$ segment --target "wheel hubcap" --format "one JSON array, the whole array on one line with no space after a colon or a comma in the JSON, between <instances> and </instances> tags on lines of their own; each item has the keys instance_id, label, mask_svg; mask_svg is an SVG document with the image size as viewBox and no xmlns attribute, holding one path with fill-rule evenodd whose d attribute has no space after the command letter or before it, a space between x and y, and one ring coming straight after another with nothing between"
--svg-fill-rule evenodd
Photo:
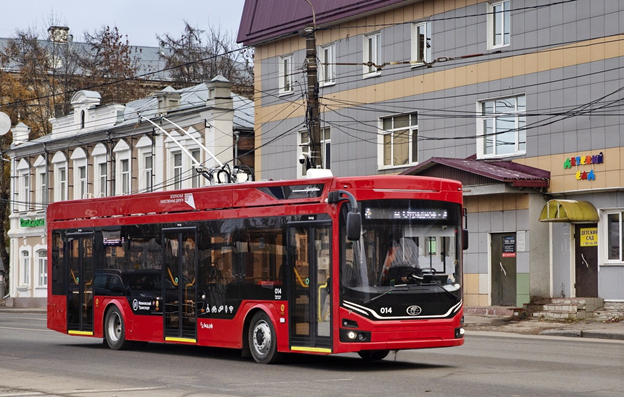
<instances>
[{"instance_id":1,"label":"wheel hubcap","mask_svg":"<svg viewBox=\"0 0 624 397\"><path fill-rule=\"evenodd\" d=\"M253 342L255 350L261 355L266 355L271 347L271 330L269 326L265 321L262 321L257 323L254 329L253 336Z\"/></svg>"},{"instance_id":2,"label":"wheel hubcap","mask_svg":"<svg viewBox=\"0 0 624 397\"><path fill-rule=\"evenodd\" d=\"M114 313L112 317L111 318L109 325L109 335L110 339L114 342L117 342L121 336L122 329L121 322L121 321L118 314Z\"/></svg>"}]
</instances>

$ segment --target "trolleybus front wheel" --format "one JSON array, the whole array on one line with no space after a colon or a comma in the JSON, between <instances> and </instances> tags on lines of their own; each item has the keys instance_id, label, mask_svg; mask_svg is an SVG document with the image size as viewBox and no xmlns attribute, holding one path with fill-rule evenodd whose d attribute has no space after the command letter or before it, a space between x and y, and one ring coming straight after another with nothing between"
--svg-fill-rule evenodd
<instances>
[{"instance_id":1,"label":"trolleybus front wheel","mask_svg":"<svg viewBox=\"0 0 624 397\"><path fill-rule=\"evenodd\" d=\"M271 321L265 312L260 311L253 316L249 329L248 339L250 351L252 356L256 362L266 364L277 362L279 355L277 351L275 330Z\"/></svg>"},{"instance_id":2,"label":"trolleybus front wheel","mask_svg":"<svg viewBox=\"0 0 624 397\"><path fill-rule=\"evenodd\" d=\"M367 361L378 361L383 359L389 354L389 350L374 350L370 351L362 351L358 352L359 356L363 359Z\"/></svg>"},{"instance_id":3,"label":"trolleybus front wheel","mask_svg":"<svg viewBox=\"0 0 624 397\"><path fill-rule=\"evenodd\" d=\"M122 315L117 307L114 306L107 312L104 323L104 331L105 339L109 347L114 350L123 350L131 347L131 342L125 339L125 327Z\"/></svg>"}]
</instances>

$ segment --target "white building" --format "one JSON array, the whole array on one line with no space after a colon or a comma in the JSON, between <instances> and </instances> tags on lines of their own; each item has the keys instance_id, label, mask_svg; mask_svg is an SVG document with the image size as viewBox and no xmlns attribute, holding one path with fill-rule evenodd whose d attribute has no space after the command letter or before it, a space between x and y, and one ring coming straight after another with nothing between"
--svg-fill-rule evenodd
<instances>
[{"instance_id":1,"label":"white building","mask_svg":"<svg viewBox=\"0 0 624 397\"><path fill-rule=\"evenodd\" d=\"M178 90L169 87L149 97L125 104L100 104L100 94L92 91L78 91L72 98L73 112L66 116L50 120L53 126L52 134L28 141L29 128L21 122L13 128L13 142L7 154L11 159L11 183L12 213L10 217L10 286L6 303L10 307L45 307L48 281L47 258L45 215L48 202L122 195L150 191L172 190L204 186L210 182L195 170L198 164L209 169L225 164L232 166L234 157L238 155L237 165L244 164L253 167L252 147L248 143L253 141L253 102L231 93L231 83L219 75L210 82Z\"/></svg>"}]
</instances>

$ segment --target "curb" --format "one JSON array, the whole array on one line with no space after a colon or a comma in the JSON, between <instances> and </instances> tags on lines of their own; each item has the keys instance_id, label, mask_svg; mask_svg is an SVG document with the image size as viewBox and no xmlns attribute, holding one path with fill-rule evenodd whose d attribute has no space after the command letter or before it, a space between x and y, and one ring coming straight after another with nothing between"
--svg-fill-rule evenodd
<instances>
[{"instance_id":1,"label":"curb","mask_svg":"<svg viewBox=\"0 0 624 397\"><path fill-rule=\"evenodd\" d=\"M538 335L550 336L573 337L599 339L620 340L624 340L624 333L614 333L606 331L586 330L545 330Z\"/></svg>"}]
</instances>

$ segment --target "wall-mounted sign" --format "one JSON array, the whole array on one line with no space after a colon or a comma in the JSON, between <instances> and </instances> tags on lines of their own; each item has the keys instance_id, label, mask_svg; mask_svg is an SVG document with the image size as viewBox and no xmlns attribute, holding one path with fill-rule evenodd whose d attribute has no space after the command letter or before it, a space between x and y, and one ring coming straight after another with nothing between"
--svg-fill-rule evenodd
<instances>
[{"instance_id":1,"label":"wall-mounted sign","mask_svg":"<svg viewBox=\"0 0 624 397\"><path fill-rule=\"evenodd\" d=\"M502 253L502 257L515 257L516 255L516 240L515 236L504 236L503 239Z\"/></svg>"},{"instance_id":2,"label":"wall-mounted sign","mask_svg":"<svg viewBox=\"0 0 624 397\"><path fill-rule=\"evenodd\" d=\"M604 156L601 151L598 155L594 155L580 156L567 158L564 162L564 169L570 169L574 166L581 166L597 164L602 164L604 161ZM590 181L595 180L595 174L593 169L588 171L584 171L578 170L575 175L577 180L588 180Z\"/></svg>"},{"instance_id":3,"label":"wall-mounted sign","mask_svg":"<svg viewBox=\"0 0 624 397\"><path fill-rule=\"evenodd\" d=\"M580 247L587 247L598 246L598 239L597 228L580 228Z\"/></svg>"},{"instance_id":4,"label":"wall-mounted sign","mask_svg":"<svg viewBox=\"0 0 624 397\"><path fill-rule=\"evenodd\" d=\"M36 227L45 226L45 221L44 217L39 219L20 219L20 226L23 227Z\"/></svg>"}]
</instances>

